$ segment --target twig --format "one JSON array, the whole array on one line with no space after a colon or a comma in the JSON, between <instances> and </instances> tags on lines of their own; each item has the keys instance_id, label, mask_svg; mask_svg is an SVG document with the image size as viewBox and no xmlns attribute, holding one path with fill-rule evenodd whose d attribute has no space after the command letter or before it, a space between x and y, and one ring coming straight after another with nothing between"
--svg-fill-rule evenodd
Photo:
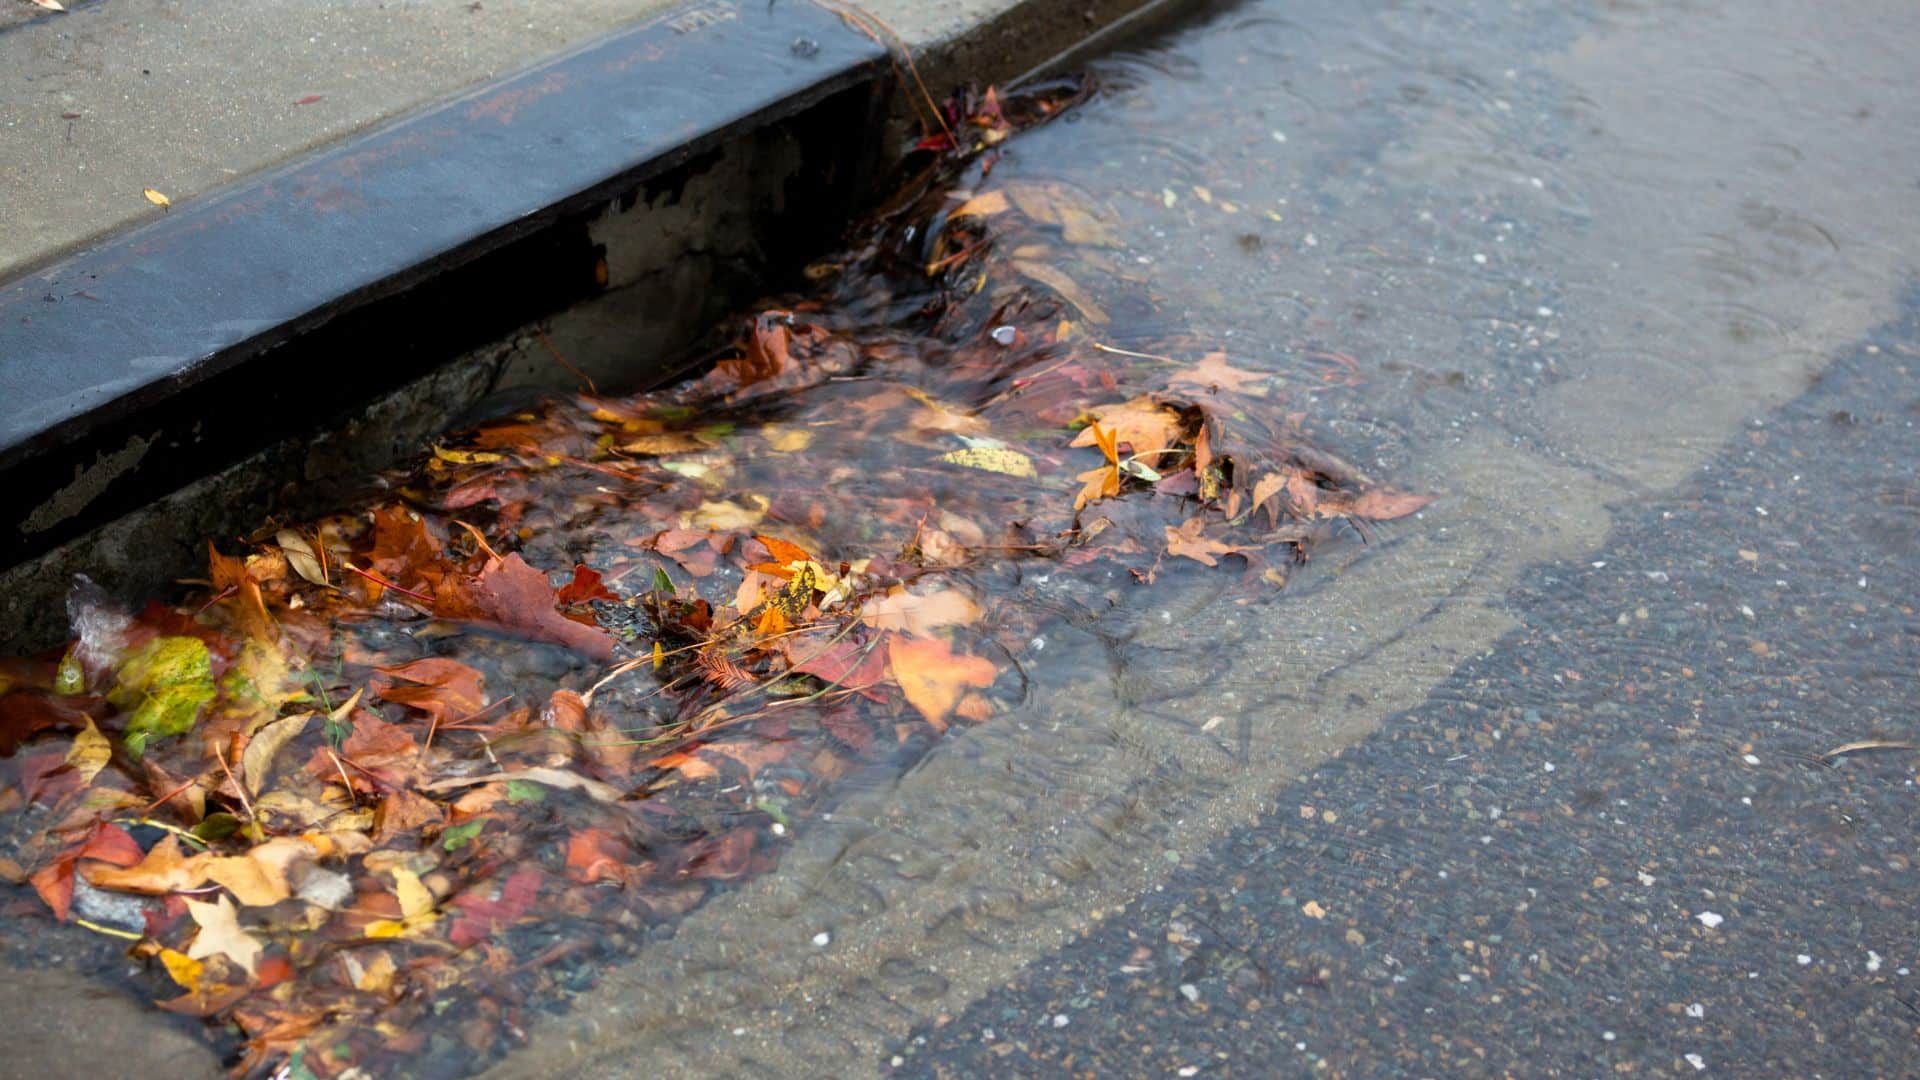
<instances>
[{"instance_id":1,"label":"twig","mask_svg":"<svg viewBox=\"0 0 1920 1080\"><path fill-rule=\"evenodd\" d=\"M455 518L452 522L467 530L473 537L481 549L491 558L497 561L503 558L490 545L482 533L477 528L466 522Z\"/></svg>"},{"instance_id":2,"label":"twig","mask_svg":"<svg viewBox=\"0 0 1920 1080\"><path fill-rule=\"evenodd\" d=\"M255 842L260 840L258 820L245 787L237 778L228 765L219 743L215 742L213 746L216 758L227 778L234 786L245 809Z\"/></svg>"},{"instance_id":3,"label":"twig","mask_svg":"<svg viewBox=\"0 0 1920 1080\"><path fill-rule=\"evenodd\" d=\"M594 382L590 377L570 363L550 340L544 331L535 326L534 332L558 364L583 381L591 394L598 396L598 391Z\"/></svg>"},{"instance_id":4,"label":"twig","mask_svg":"<svg viewBox=\"0 0 1920 1080\"><path fill-rule=\"evenodd\" d=\"M1097 342L1090 342L1093 348L1107 353L1171 363L1179 363L1175 359L1167 356L1138 352L1110 346Z\"/></svg>"},{"instance_id":5,"label":"twig","mask_svg":"<svg viewBox=\"0 0 1920 1080\"><path fill-rule=\"evenodd\" d=\"M1821 757L1829 760L1847 754L1864 751L1888 749L1893 750L1920 750L1920 745L1913 742L1876 739L1869 739L1845 744L1824 753Z\"/></svg>"},{"instance_id":6,"label":"twig","mask_svg":"<svg viewBox=\"0 0 1920 1080\"><path fill-rule=\"evenodd\" d=\"M432 597L407 589L370 572L359 569L348 562L343 561L341 565L346 569L381 586L425 603L431 608L434 602Z\"/></svg>"}]
</instances>

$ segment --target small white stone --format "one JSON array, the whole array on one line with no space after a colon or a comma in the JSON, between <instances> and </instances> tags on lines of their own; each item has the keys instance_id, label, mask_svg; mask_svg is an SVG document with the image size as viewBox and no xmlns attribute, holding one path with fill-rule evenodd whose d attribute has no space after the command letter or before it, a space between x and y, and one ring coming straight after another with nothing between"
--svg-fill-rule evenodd
<instances>
[{"instance_id":1,"label":"small white stone","mask_svg":"<svg viewBox=\"0 0 1920 1080\"><path fill-rule=\"evenodd\" d=\"M1698 921L1708 928L1718 928L1724 921L1724 917L1712 911L1702 911L1695 916Z\"/></svg>"},{"instance_id":2,"label":"small white stone","mask_svg":"<svg viewBox=\"0 0 1920 1080\"><path fill-rule=\"evenodd\" d=\"M1190 983L1180 985L1179 991L1188 1001L1197 1003L1200 997L1200 993L1197 987Z\"/></svg>"},{"instance_id":3,"label":"small white stone","mask_svg":"<svg viewBox=\"0 0 1920 1080\"><path fill-rule=\"evenodd\" d=\"M1065 1014L1057 1014L1052 1017L1052 1026L1055 1028L1065 1028L1070 1022L1070 1018Z\"/></svg>"},{"instance_id":4,"label":"small white stone","mask_svg":"<svg viewBox=\"0 0 1920 1080\"><path fill-rule=\"evenodd\" d=\"M1016 328L1010 325L1004 325L994 328L989 335L995 343L1004 347L1013 345L1017 337L1018 332Z\"/></svg>"},{"instance_id":5,"label":"small white stone","mask_svg":"<svg viewBox=\"0 0 1920 1080\"><path fill-rule=\"evenodd\" d=\"M746 1033L746 1029L742 1027L736 1027L732 1029L732 1035L736 1037L744 1036Z\"/></svg>"},{"instance_id":6,"label":"small white stone","mask_svg":"<svg viewBox=\"0 0 1920 1080\"><path fill-rule=\"evenodd\" d=\"M1642 886L1649 887L1653 886L1657 882L1654 876L1643 871L1637 872L1637 879Z\"/></svg>"},{"instance_id":7,"label":"small white stone","mask_svg":"<svg viewBox=\"0 0 1920 1080\"><path fill-rule=\"evenodd\" d=\"M1543 770L1550 773L1556 771L1556 766L1551 762L1547 762L1543 764Z\"/></svg>"},{"instance_id":8,"label":"small white stone","mask_svg":"<svg viewBox=\"0 0 1920 1080\"><path fill-rule=\"evenodd\" d=\"M1865 966L1869 973L1877 972L1882 967L1882 958L1876 951L1868 950L1867 959Z\"/></svg>"},{"instance_id":9,"label":"small white stone","mask_svg":"<svg viewBox=\"0 0 1920 1080\"><path fill-rule=\"evenodd\" d=\"M831 934L826 931L822 931L815 934L812 938L812 944L818 947L826 947L831 941Z\"/></svg>"},{"instance_id":10,"label":"small white stone","mask_svg":"<svg viewBox=\"0 0 1920 1080\"><path fill-rule=\"evenodd\" d=\"M1191 1077L1196 1075L1199 1071L1198 1067L1189 1065L1181 1067L1177 1071L1177 1075L1181 1077Z\"/></svg>"},{"instance_id":11,"label":"small white stone","mask_svg":"<svg viewBox=\"0 0 1920 1080\"><path fill-rule=\"evenodd\" d=\"M1603 1032L1602 1035L1603 1040L1609 1042L1615 1041L1617 1037L1614 1031L1609 1030Z\"/></svg>"},{"instance_id":12,"label":"small white stone","mask_svg":"<svg viewBox=\"0 0 1920 1080\"><path fill-rule=\"evenodd\" d=\"M784 836L787 830L785 826L779 822L775 822L770 826L770 830L774 836Z\"/></svg>"},{"instance_id":13,"label":"small white stone","mask_svg":"<svg viewBox=\"0 0 1920 1080\"><path fill-rule=\"evenodd\" d=\"M1687 1016L1695 1019L1704 1017L1704 1006L1699 1003L1692 1003L1687 1006L1685 1010Z\"/></svg>"},{"instance_id":14,"label":"small white stone","mask_svg":"<svg viewBox=\"0 0 1920 1080\"><path fill-rule=\"evenodd\" d=\"M1755 755L1750 753L1743 756L1743 761L1749 765L1756 766L1760 764L1760 759Z\"/></svg>"},{"instance_id":15,"label":"small white stone","mask_svg":"<svg viewBox=\"0 0 1920 1080\"><path fill-rule=\"evenodd\" d=\"M1476 253L1472 255L1472 261L1477 264L1484 265L1488 262L1487 256L1482 253Z\"/></svg>"},{"instance_id":16,"label":"small white stone","mask_svg":"<svg viewBox=\"0 0 1920 1080\"><path fill-rule=\"evenodd\" d=\"M1700 1054L1694 1053L1688 1053L1684 1055L1685 1060L1697 1071L1705 1071L1707 1068L1707 1064L1704 1058Z\"/></svg>"},{"instance_id":17,"label":"small white stone","mask_svg":"<svg viewBox=\"0 0 1920 1080\"><path fill-rule=\"evenodd\" d=\"M1797 964L1802 967L1811 965L1813 958L1807 954L1798 954L1795 959Z\"/></svg>"},{"instance_id":18,"label":"small white stone","mask_svg":"<svg viewBox=\"0 0 1920 1080\"><path fill-rule=\"evenodd\" d=\"M897 1068L903 1066L905 1062L904 1058L899 1055L893 1055L890 1059L890 1066Z\"/></svg>"}]
</instances>

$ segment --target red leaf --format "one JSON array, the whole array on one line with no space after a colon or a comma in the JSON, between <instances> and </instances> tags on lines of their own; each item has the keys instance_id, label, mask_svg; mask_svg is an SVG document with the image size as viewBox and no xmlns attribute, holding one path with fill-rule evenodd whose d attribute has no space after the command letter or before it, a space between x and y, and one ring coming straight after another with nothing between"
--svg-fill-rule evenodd
<instances>
[{"instance_id":1,"label":"red leaf","mask_svg":"<svg viewBox=\"0 0 1920 1080\"><path fill-rule=\"evenodd\" d=\"M471 716L485 708L484 677L480 672L464 664L446 658L428 657L403 665L376 669L378 673L369 683L374 694L387 701L412 707L428 714L441 724L448 724Z\"/></svg>"},{"instance_id":2,"label":"red leaf","mask_svg":"<svg viewBox=\"0 0 1920 1080\"><path fill-rule=\"evenodd\" d=\"M545 641L571 648L595 660L606 661L613 656L613 639L602 630L572 621L556 610L554 592L543 573L529 566L516 552L501 559L489 559L477 576L448 576L436 589L435 613L443 617L489 622L533 640Z\"/></svg>"},{"instance_id":3,"label":"red leaf","mask_svg":"<svg viewBox=\"0 0 1920 1080\"><path fill-rule=\"evenodd\" d=\"M0 757L11 756L21 745L43 730L77 731L84 728L87 718L102 711L103 699L91 696L59 696L36 690L22 690L0 697Z\"/></svg>"},{"instance_id":4,"label":"red leaf","mask_svg":"<svg viewBox=\"0 0 1920 1080\"><path fill-rule=\"evenodd\" d=\"M845 639L823 647L814 641L789 645L788 653L799 660L794 666L794 671L815 676L836 687L860 691L864 696L876 701L886 700L883 695L871 689L886 678L886 649L877 641L871 648Z\"/></svg>"},{"instance_id":5,"label":"red leaf","mask_svg":"<svg viewBox=\"0 0 1920 1080\"><path fill-rule=\"evenodd\" d=\"M601 829L587 828L573 833L569 840L566 861L566 872L569 879L582 884L589 884L604 880L624 882L634 853L623 841Z\"/></svg>"},{"instance_id":6,"label":"red leaf","mask_svg":"<svg viewBox=\"0 0 1920 1080\"><path fill-rule=\"evenodd\" d=\"M59 921L68 920L74 885L74 863L83 858L97 860L121 867L128 867L141 863L145 853L125 830L109 823L98 823L86 839L63 852L47 866L34 873L29 880L36 891L52 910Z\"/></svg>"},{"instance_id":7,"label":"red leaf","mask_svg":"<svg viewBox=\"0 0 1920 1080\"><path fill-rule=\"evenodd\" d=\"M620 599L602 584L602 574L582 564L576 564L573 580L557 592L556 599L561 605L571 605L596 600L615 601Z\"/></svg>"},{"instance_id":8,"label":"red leaf","mask_svg":"<svg viewBox=\"0 0 1920 1080\"><path fill-rule=\"evenodd\" d=\"M541 876L538 870L527 868L516 872L502 885L499 898L492 900L485 899L473 892L464 893L451 901L451 905L462 912L448 932L449 940L458 947L465 948L477 944L523 917L537 898Z\"/></svg>"}]
</instances>

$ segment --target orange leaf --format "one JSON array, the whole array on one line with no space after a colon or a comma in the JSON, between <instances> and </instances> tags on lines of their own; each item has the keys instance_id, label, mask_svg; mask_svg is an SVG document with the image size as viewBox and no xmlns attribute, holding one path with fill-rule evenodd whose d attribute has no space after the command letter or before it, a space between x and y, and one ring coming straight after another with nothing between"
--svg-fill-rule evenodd
<instances>
[{"instance_id":1,"label":"orange leaf","mask_svg":"<svg viewBox=\"0 0 1920 1080\"><path fill-rule=\"evenodd\" d=\"M782 566L795 562L811 561L811 556L799 546L778 538L766 535L757 535L753 538L766 548L772 561Z\"/></svg>"},{"instance_id":2,"label":"orange leaf","mask_svg":"<svg viewBox=\"0 0 1920 1080\"><path fill-rule=\"evenodd\" d=\"M888 651L891 668L907 699L935 729L945 730L947 718L959 703L968 687L987 688L994 682L997 672L990 660L964 653L955 654L945 641L937 638L916 640L895 636L888 639Z\"/></svg>"},{"instance_id":3,"label":"orange leaf","mask_svg":"<svg viewBox=\"0 0 1920 1080\"><path fill-rule=\"evenodd\" d=\"M981 617L981 609L974 601L956 589L945 589L920 596L904 590L885 597L868 600L862 607L862 618L869 626L882 630L899 630L924 638L942 627L971 625Z\"/></svg>"},{"instance_id":4,"label":"orange leaf","mask_svg":"<svg viewBox=\"0 0 1920 1080\"><path fill-rule=\"evenodd\" d=\"M1071 444L1072 448L1100 445L1104 437L1099 429L1105 428L1116 444L1129 444L1136 455L1172 447L1180 440L1184 426L1179 414L1152 395L1143 395L1123 403L1096 407L1087 411L1099 422L1081 430Z\"/></svg>"}]
</instances>

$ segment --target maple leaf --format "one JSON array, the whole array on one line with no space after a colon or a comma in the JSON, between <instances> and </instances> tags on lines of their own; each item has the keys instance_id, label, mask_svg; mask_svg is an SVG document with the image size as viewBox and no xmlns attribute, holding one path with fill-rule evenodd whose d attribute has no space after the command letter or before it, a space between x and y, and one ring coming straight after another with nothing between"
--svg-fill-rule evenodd
<instances>
[{"instance_id":1,"label":"maple leaf","mask_svg":"<svg viewBox=\"0 0 1920 1080\"><path fill-rule=\"evenodd\" d=\"M1216 566L1218 561L1215 556L1235 553L1237 549L1201 534L1206 521L1197 516L1182 524L1178 529L1171 526L1166 527L1165 532L1168 554L1189 558L1209 566Z\"/></svg>"},{"instance_id":2,"label":"maple leaf","mask_svg":"<svg viewBox=\"0 0 1920 1080\"><path fill-rule=\"evenodd\" d=\"M1268 389L1257 384L1263 383L1270 377L1267 373L1237 368L1227 362L1227 355L1223 350L1207 353L1200 362L1173 375L1169 381L1169 387L1193 389L1209 392L1225 391L1255 397L1264 397Z\"/></svg>"},{"instance_id":3,"label":"maple leaf","mask_svg":"<svg viewBox=\"0 0 1920 1080\"><path fill-rule=\"evenodd\" d=\"M967 687L988 688L995 681L997 670L990 660L964 653L954 653L946 641L936 638L916 640L896 636L888 638L888 657L891 669L909 702L938 730L945 730L947 718L962 699Z\"/></svg>"},{"instance_id":4,"label":"maple leaf","mask_svg":"<svg viewBox=\"0 0 1920 1080\"><path fill-rule=\"evenodd\" d=\"M1090 503L1105 498L1117 497L1121 487L1116 435L1114 430L1096 422L1083 431L1083 435L1091 435L1091 441L1098 446L1106 460L1106 465L1079 474L1076 478L1084 485L1076 497L1074 509L1078 511Z\"/></svg>"},{"instance_id":5,"label":"maple leaf","mask_svg":"<svg viewBox=\"0 0 1920 1080\"><path fill-rule=\"evenodd\" d=\"M875 702L884 698L872 688L884 679L886 674L886 652L874 645L864 645L843 639L824 646L810 643L790 644L787 651L790 661L797 655L792 670L819 678L831 686L858 691Z\"/></svg>"},{"instance_id":6,"label":"maple leaf","mask_svg":"<svg viewBox=\"0 0 1920 1080\"><path fill-rule=\"evenodd\" d=\"M613 656L613 639L603 630L570 620L556 609L554 592L545 575L514 553L501 558L489 558L477 575L448 576L435 590L435 613L441 617L485 621L529 638L569 647L593 659L605 662Z\"/></svg>"},{"instance_id":7,"label":"maple leaf","mask_svg":"<svg viewBox=\"0 0 1920 1080\"><path fill-rule=\"evenodd\" d=\"M265 949L260 940L242 928L238 922L238 910L227 896L221 896L213 904L187 898L185 904L190 915L201 928L186 953L191 959L200 960L212 956L224 956L236 963L251 976L255 974L260 954Z\"/></svg>"}]
</instances>

